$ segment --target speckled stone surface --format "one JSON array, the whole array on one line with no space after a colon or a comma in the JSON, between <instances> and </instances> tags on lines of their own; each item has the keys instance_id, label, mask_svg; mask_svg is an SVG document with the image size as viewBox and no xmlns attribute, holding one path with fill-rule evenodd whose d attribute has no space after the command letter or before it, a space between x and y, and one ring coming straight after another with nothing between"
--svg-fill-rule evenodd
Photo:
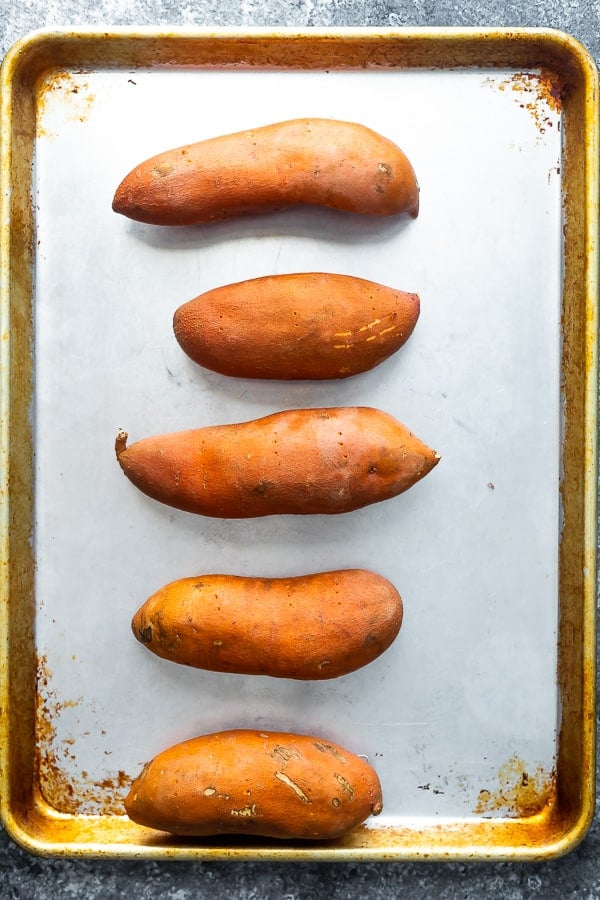
<instances>
[{"instance_id":1,"label":"speckled stone surface","mask_svg":"<svg viewBox=\"0 0 600 900\"><path fill-rule=\"evenodd\" d=\"M596 820L586 840L565 858L538 864L386 863L362 864L164 863L128 861L85 861L36 858L21 850L0 830L0 897L7 898L81 897L108 900L126 895L143 900L229 897L272 900L373 898L406 897L412 900L495 897L517 900L524 898L600 898L600 826ZM600 0L507 0L485 4L478 0L257 0L211 0L183 2L168 0L99 0L86 4L72 0L0 0L0 50L3 56L14 41L31 30L48 25L94 25L387 26L419 25L506 26L549 26L571 33L600 60Z\"/></svg>"}]
</instances>

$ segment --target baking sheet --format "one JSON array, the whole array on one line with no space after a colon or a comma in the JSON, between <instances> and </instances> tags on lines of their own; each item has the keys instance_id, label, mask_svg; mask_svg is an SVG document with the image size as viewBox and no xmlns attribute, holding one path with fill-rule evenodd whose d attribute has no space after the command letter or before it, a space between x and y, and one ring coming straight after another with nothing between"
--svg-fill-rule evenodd
<instances>
[{"instance_id":1,"label":"baking sheet","mask_svg":"<svg viewBox=\"0 0 600 900\"><path fill-rule=\"evenodd\" d=\"M351 69L120 66L50 69L37 84L33 179L34 223L34 466L35 650L37 662L36 777L43 802L62 817L116 819L131 779L151 756L181 739L233 726L320 734L368 757L382 780L385 812L359 830L370 848L391 850L405 830L457 829L456 848L461 847L461 830L496 820L527 821L548 815L557 798L557 762L562 700L558 688L560 493L563 401L561 368L564 260L563 118L558 84L539 68L488 67ZM443 456L428 478L397 499L343 516L277 517L246 521L210 520L166 508L136 492L117 466L112 445L120 427L134 440L153 433L249 419L283 408L357 404L377 406L398 417ZM192 228L158 228L128 221L111 212L112 193L135 163L168 147L302 115L360 121L401 145L415 166L422 189L418 220L372 221L324 210L299 209ZM274 576L353 566L373 568L395 583L406 602L402 632L389 650L370 666L337 680L314 683L207 673L166 663L135 643L130 618L147 596L170 579L212 571ZM266 274L317 270L352 274L421 294L421 317L409 344L374 371L341 382L284 384L227 378L199 368L186 358L173 337L171 319L177 305L214 286Z\"/></svg>"}]
</instances>

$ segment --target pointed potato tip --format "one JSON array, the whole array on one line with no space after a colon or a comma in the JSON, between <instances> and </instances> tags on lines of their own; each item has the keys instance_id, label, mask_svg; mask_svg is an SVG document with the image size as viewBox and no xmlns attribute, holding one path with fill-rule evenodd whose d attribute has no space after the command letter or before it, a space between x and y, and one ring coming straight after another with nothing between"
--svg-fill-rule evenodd
<instances>
[{"instance_id":1,"label":"pointed potato tip","mask_svg":"<svg viewBox=\"0 0 600 900\"><path fill-rule=\"evenodd\" d=\"M371 815L376 816L380 815L383 809L383 803L381 799L378 799L373 803L371 811Z\"/></svg>"},{"instance_id":2,"label":"pointed potato tip","mask_svg":"<svg viewBox=\"0 0 600 900\"><path fill-rule=\"evenodd\" d=\"M135 780L123 801L124 808L127 814L132 821L136 821L132 813L134 813L137 796L136 784Z\"/></svg>"},{"instance_id":3,"label":"pointed potato tip","mask_svg":"<svg viewBox=\"0 0 600 900\"><path fill-rule=\"evenodd\" d=\"M414 197L411 202L407 209L408 215L413 218L417 218L419 214L420 206L420 188L418 183L415 178Z\"/></svg>"},{"instance_id":4,"label":"pointed potato tip","mask_svg":"<svg viewBox=\"0 0 600 900\"><path fill-rule=\"evenodd\" d=\"M127 449L127 445L128 433L120 428L117 434L115 441L115 450L118 461L121 454Z\"/></svg>"},{"instance_id":5,"label":"pointed potato tip","mask_svg":"<svg viewBox=\"0 0 600 900\"><path fill-rule=\"evenodd\" d=\"M132 203L132 190L135 186L135 180L132 180L132 171L122 179L116 188L112 201L112 208L114 212L128 216Z\"/></svg>"},{"instance_id":6,"label":"pointed potato tip","mask_svg":"<svg viewBox=\"0 0 600 900\"><path fill-rule=\"evenodd\" d=\"M112 201L112 210L116 213L135 220L138 207L138 197L135 190L135 181L131 180L131 173L124 178L115 191Z\"/></svg>"},{"instance_id":7,"label":"pointed potato tip","mask_svg":"<svg viewBox=\"0 0 600 900\"><path fill-rule=\"evenodd\" d=\"M136 611L136 612L132 618L131 623L131 629L133 634L137 640L141 643L149 643L149 640L144 641L143 637L142 612L141 608Z\"/></svg>"},{"instance_id":8,"label":"pointed potato tip","mask_svg":"<svg viewBox=\"0 0 600 900\"><path fill-rule=\"evenodd\" d=\"M177 338L179 328L181 323L182 317L184 314L183 309L186 304L182 304L174 311L173 316L172 323L173 329Z\"/></svg>"},{"instance_id":9,"label":"pointed potato tip","mask_svg":"<svg viewBox=\"0 0 600 900\"><path fill-rule=\"evenodd\" d=\"M426 458L424 474L430 473L438 464L442 458L441 454L431 448L427 447L425 454L425 460Z\"/></svg>"},{"instance_id":10,"label":"pointed potato tip","mask_svg":"<svg viewBox=\"0 0 600 900\"><path fill-rule=\"evenodd\" d=\"M124 207L124 201L123 192L120 185L117 189L114 195L112 202L112 210L117 213L122 214Z\"/></svg>"}]
</instances>

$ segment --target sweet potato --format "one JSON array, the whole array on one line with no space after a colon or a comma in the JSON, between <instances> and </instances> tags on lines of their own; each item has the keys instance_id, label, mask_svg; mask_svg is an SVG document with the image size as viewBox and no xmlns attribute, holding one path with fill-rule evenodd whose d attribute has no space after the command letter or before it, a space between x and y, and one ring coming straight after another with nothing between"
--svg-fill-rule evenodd
<instances>
[{"instance_id":1,"label":"sweet potato","mask_svg":"<svg viewBox=\"0 0 600 900\"><path fill-rule=\"evenodd\" d=\"M405 212L414 217L418 214L419 190L412 164L394 143L363 125L333 120L312 118L287 121L211 139L165 151L141 163L126 176L117 189L113 201L113 210L138 221L159 225L192 225L249 213L259 213L302 204L318 205L356 213L384 216Z\"/></svg>"},{"instance_id":2,"label":"sweet potato","mask_svg":"<svg viewBox=\"0 0 600 900\"><path fill-rule=\"evenodd\" d=\"M124 803L128 816L138 824L180 835L203 836L226 834L260 835L272 838L324 840L335 839L382 810L381 786L375 771L365 760L322 738L304 735L246 730L232 730L197 737L167 749L148 763L134 782Z\"/></svg>"},{"instance_id":3,"label":"sweet potato","mask_svg":"<svg viewBox=\"0 0 600 900\"><path fill-rule=\"evenodd\" d=\"M227 518L247 518L278 514L343 513L396 496L425 476L438 462L439 456L390 415L369 407L340 407L336 408L288 410L239 424L221 425L145 438L127 448L127 433L119 432L116 441L116 454L124 473L143 492L159 501L180 509L208 516Z\"/></svg>"},{"instance_id":4,"label":"sweet potato","mask_svg":"<svg viewBox=\"0 0 600 900\"><path fill-rule=\"evenodd\" d=\"M348 569L287 578L261 578L214 574L184 578L168 584L150 597L136 613L132 622L132 630L137 639L158 656L174 662L212 671L313 680L329 679L344 675L370 663L390 646L400 630L403 609L400 595L389 581L376 573L359 569Z\"/></svg>"},{"instance_id":5,"label":"sweet potato","mask_svg":"<svg viewBox=\"0 0 600 900\"><path fill-rule=\"evenodd\" d=\"M284 379L322 379L343 378L371 369L398 350L412 334L419 315L419 297L363 279L339 274L299 273L262 277L213 289L182 305L175 313L173 322L175 335L182 348L196 363L225 375L255 378Z\"/></svg>"}]
</instances>

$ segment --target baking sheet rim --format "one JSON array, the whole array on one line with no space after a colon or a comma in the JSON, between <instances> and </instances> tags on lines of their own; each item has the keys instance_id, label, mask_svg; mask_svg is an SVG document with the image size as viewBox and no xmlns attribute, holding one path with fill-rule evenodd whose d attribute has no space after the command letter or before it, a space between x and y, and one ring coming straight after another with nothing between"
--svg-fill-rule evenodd
<instances>
[{"instance_id":1,"label":"baking sheet rim","mask_svg":"<svg viewBox=\"0 0 600 900\"><path fill-rule=\"evenodd\" d=\"M9 805L10 777L8 762L10 687L8 680L9 625L10 493L8 458L10 443L10 284L11 152L10 136L12 125L11 80L21 63L23 52L59 37L77 41L116 37L134 40L139 37L219 40L255 38L259 40L339 38L341 42L350 38L393 41L461 39L477 43L490 37L557 42L561 50L575 56L585 74L586 134L585 234L586 250L586 344L584 513L583 534L587 567L584 573L584 619L583 652L587 675L595 669L596 545L597 525L596 495L597 473L596 438L597 353L598 185L598 76L591 56L576 39L554 28L448 28L444 27L368 28L359 27L302 29L290 28L210 28L159 28L144 26L135 29L120 27L104 30L94 27L73 29L68 27L39 29L23 37L7 52L0 76L1 177L0 216L0 314L2 321L0 356L0 385L2 408L0 443L0 464L2 468L0 503L0 539L1 547L0 598L2 717L0 723L0 799L2 820L10 835L19 843L35 853L69 855L201 858L255 859L259 858L370 859L474 859L519 859L557 856L573 848L586 834L594 813L595 694L590 677L585 682L591 687L584 699L583 731L586 754L586 790L578 820L570 831L541 853L540 848L473 847L468 853L463 846L441 852L434 847L400 848L351 848L337 847L317 848L166 848L158 846L65 843L57 846L30 838L16 820Z\"/></svg>"}]
</instances>

